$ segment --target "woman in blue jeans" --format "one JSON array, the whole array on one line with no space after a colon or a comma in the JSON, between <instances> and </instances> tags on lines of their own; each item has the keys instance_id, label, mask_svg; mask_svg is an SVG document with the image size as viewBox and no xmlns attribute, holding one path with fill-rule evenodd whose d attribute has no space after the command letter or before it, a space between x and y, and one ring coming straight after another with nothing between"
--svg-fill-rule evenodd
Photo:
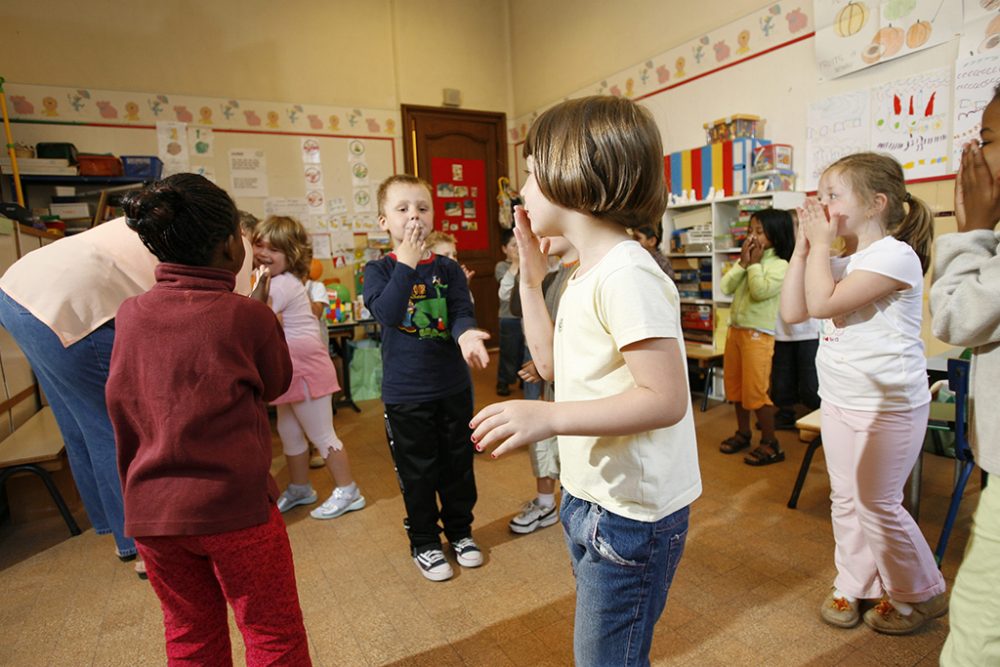
<instances>
[{"instance_id":1,"label":"woman in blue jeans","mask_svg":"<svg viewBox=\"0 0 1000 667\"><path fill-rule=\"evenodd\" d=\"M107 412L104 395L114 338L114 317L123 300L147 291L154 283L154 268L159 261L144 247L137 234L127 227L122 217L81 233L57 241L30 252L13 264L0 279L0 324L11 334L29 362L48 401L62 433L72 473L86 511L97 534L113 534L118 557L126 561L136 558L135 542L124 534L124 513L113 431ZM249 271L244 271L236 290L249 292Z\"/></svg>"}]
</instances>

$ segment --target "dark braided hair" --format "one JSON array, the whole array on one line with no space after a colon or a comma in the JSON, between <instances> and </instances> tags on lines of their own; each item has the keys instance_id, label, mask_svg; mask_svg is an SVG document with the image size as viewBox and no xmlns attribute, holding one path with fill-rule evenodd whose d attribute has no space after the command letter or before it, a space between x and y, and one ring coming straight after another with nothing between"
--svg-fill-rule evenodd
<instances>
[{"instance_id":1,"label":"dark braided hair","mask_svg":"<svg viewBox=\"0 0 1000 667\"><path fill-rule=\"evenodd\" d=\"M128 226L138 233L143 243L160 261L195 266L205 266L209 264L218 245L239 231L239 218L237 208L228 194L203 176L189 173L179 173L156 182L142 190L127 194L122 204Z\"/></svg>"}]
</instances>

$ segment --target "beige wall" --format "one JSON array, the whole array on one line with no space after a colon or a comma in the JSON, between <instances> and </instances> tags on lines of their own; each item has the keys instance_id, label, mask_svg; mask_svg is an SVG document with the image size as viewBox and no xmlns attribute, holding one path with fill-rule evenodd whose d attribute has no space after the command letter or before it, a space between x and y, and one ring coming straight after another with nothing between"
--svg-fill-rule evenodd
<instances>
[{"instance_id":1,"label":"beige wall","mask_svg":"<svg viewBox=\"0 0 1000 667\"><path fill-rule=\"evenodd\" d=\"M767 4L766 0L602 0L510 0L511 26L511 65L516 117L540 108L582 88L759 9Z\"/></svg>"},{"instance_id":2,"label":"beige wall","mask_svg":"<svg viewBox=\"0 0 1000 667\"><path fill-rule=\"evenodd\" d=\"M12 82L171 93L260 100L393 109L401 103L440 105L442 87L462 89L465 108L511 112L506 0L266 0L87 0L37 0L0 2L0 25L4 25L4 77Z\"/></svg>"}]
</instances>

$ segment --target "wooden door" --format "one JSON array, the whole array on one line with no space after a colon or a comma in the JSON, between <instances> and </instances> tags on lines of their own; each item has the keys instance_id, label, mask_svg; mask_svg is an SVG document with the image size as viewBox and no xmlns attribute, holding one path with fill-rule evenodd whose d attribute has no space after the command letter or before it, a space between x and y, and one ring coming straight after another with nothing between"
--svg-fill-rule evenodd
<instances>
[{"instance_id":1,"label":"wooden door","mask_svg":"<svg viewBox=\"0 0 1000 667\"><path fill-rule=\"evenodd\" d=\"M497 198L499 177L507 176L505 115L502 113L401 105L405 147L404 165L406 172L419 176L431 184L435 201L435 229L447 231L457 237L459 261L476 273L469 286L475 300L476 316L479 326L491 333L490 348L499 344L498 285L494 275L495 263L501 259L499 213Z\"/></svg>"}]
</instances>

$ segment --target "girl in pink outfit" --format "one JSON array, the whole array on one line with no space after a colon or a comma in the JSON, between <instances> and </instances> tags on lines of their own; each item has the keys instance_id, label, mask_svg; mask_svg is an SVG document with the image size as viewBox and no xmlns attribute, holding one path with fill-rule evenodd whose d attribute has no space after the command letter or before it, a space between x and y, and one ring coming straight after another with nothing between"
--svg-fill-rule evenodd
<instances>
[{"instance_id":1,"label":"girl in pink outfit","mask_svg":"<svg viewBox=\"0 0 1000 667\"><path fill-rule=\"evenodd\" d=\"M277 428L282 441L290 476L290 484L277 501L278 510L285 512L296 506L315 503L318 498L308 479L309 457L309 440L315 445L337 485L328 500L310 513L314 519L330 519L364 507L365 501L353 479L347 454L333 427L332 396L340 388L329 352L320 337L319 326L304 285L308 273L311 254L308 234L300 223L291 218L271 216L253 231L254 263L270 268L270 305L282 324L293 365L293 377L289 390L271 403L277 406Z\"/></svg>"},{"instance_id":2,"label":"girl in pink outfit","mask_svg":"<svg viewBox=\"0 0 1000 667\"><path fill-rule=\"evenodd\" d=\"M822 620L837 627L853 627L862 619L860 605L865 599L878 602L862 616L869 628L888 634L907 634L947 611L945 583L927 543L915 521L902 507L903 486L922 448L930 402L921 330L923 274L927 267L932 236L932 216L926 204L906 191L902 167L891 156L862 152L842 158L829 167L820 178L817 199L808 199L799 211L799 233L782 290L781 316L789 325L813 317L821 320L820 344L816 362L822 406L822 437L830 480L837 578L820 611ZM844 251L835 257L830 249L839 235L844 241Z\"/></svg>"}]
</instances>

